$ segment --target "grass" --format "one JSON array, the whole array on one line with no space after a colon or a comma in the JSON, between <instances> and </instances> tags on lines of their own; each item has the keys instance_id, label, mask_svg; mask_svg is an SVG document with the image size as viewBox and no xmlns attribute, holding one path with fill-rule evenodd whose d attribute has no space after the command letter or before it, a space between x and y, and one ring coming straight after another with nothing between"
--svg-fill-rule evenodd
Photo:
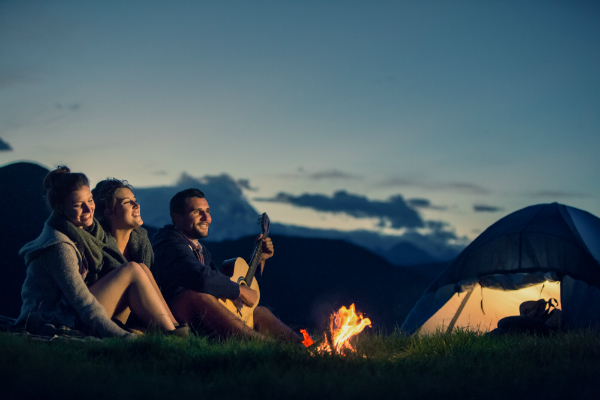
<instances>
[{"instance_id":1,"label":"grass","mask_svg":"<svg viewBox=\"0 0 600 400\"><path fill-rule=\"evenodd\" d=\"M0 333L0 395L3 399L94 399L99 398L122 399L188 398L193 399L314 399L326 398L363 399L430 399L439 398L532 399L597 398L600 387L600 332L586 331L554 334L546 337L514 335L495 338L476 332L459 331L449 335L440 334L410 338L398 334L384 335L362 333L357 344L358 354L345 357L330 355L314 355L294 347L251 341L226 340L216 341L195 337L187 339L150 335L131 341L115 339L89 342L64 341L40 342L24 337Z\"/></svg>"}]
</instances>

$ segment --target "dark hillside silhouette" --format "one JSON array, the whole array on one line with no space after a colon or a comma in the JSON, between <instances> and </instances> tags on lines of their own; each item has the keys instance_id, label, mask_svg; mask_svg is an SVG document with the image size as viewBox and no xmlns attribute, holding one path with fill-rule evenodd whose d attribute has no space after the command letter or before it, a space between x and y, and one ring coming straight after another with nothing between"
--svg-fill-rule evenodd
<instances>
[{"instance_id":1,"label":"dark hillside silhouette","mask_svg":"<svg viewBox=\"0 0 600 400\"><path fill-rule=\"evenodd\" d=\"M416 265L426 263L435 262L435 259L426 252L413 244L406 242L401 242L391 248L382 254L390 262L397 265Z\"/></svg>"},{"instance_id":2,"label":"dark hillside silhouette","mask_svg":"<svg viewBox=\"0 0 600 400\"><path fill-rule=\"evenodd\" d=\"M35 239L41 232L44 222L48 217L50 213L44 198L46 192L43 183L44 178L49 171L45 168L33 163L21 162L0 167L0 271L2 271L2 278L0 282L0 314L15 318L20 314L21 300L20 292L27 271L22 258L18 256L18 251L24 244Z\"/></svg>"}]
</instances>

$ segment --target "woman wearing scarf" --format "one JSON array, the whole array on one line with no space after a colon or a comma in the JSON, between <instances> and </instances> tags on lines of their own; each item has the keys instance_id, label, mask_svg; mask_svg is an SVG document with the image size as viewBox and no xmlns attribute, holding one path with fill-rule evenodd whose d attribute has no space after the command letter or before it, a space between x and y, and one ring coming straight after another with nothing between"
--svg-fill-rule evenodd
<instances>
[{"instance_id":1,"label":"woman wearing scarf","mask_svg":"<svg viewBox=\"0 0 600 400\"><path fill-rule=\"evenodd\" d=\"M71 173L67 167L59 167L48 174L44 182L47 192L47 200L52 212L40 236L23 247L19 253L26 260L27 274L22 290L23 305L17 323L31 333L38 333L47 324L81 330L98 337L126 336L131 335L110 319L128 307L145 323L165 332L174 331L175 327L161 300L147 275L139 264L134 262L123 263L106 274L102 274L105 259L103 250L107 248L107 237L102 227L94 217L95 205L86 175L79 173ZM90 281L89 290L85 280Z\"/></svg>"},{"instance_id":2,"label":"woman wearing scarf","mask_svg":"<svg viewBox=\"0 0 600 400\"><path fill-rule=\"evenodd\" d=\"M154 253L146 230L140 226L143 224L140 211L140 206L136 199L133 187L128 182L110 178L97 183L92 192L96 206L96 217L104 229L107 238L104 250L104 266L98 277L102 277L112 270L127 262L136 262L142 267L160 299L171 320L182 332L188 330L187 325L179 326L166 303L150 270L154 261ZM128 326L145 328L140 320L135 316L129 320ZM127 320L131 309L127 308L117 318L124 324Z\"/></svg>"}]
</instances>

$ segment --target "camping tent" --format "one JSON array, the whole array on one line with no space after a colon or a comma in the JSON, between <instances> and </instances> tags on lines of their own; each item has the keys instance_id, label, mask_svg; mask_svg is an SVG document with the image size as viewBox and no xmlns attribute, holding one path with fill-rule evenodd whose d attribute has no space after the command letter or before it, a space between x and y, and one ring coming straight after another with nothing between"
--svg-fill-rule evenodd
<instances>
[{"instance_id":1,"label":"camping tent","mask_svg":"<svg viewBox=\"0 0 600 400\"><path fill-rule=\"evenodd\" d=\"M517 211L499 220L479 235L429 287L415 305L401 327L407 334L432 332L438 329L450 330L457 326L486 331L495 328L498 320L506 316L519 315L519 305L522 301L555 298L559 301L563 323L570 327L600 327L600 219L590 213L564 205L554 203L530 206Z\"/></svg>"}]
</instances>

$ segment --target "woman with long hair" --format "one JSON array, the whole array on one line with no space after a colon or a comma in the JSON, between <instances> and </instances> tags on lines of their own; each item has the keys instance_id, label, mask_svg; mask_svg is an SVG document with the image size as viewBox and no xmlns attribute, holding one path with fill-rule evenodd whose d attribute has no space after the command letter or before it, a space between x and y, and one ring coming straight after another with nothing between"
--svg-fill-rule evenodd
<instances>
[{"instance_id":1,"label":"woman with long hair","mask_svg":"<svg viewBox=\"0 0 600 400\"><path fill-rule=\"evenodd\" d=\"M154 261L154 253L146 230L142 227L141 208L135 196L134 189L127 181L109 178L97 183L92 192L96 206L96 217L106 233L108 246L105 247L105 266L100 274L100 278L122 263L129 262L137 262L146 274L175 326L179 326L166 303L151 272L152 265ZM116 317L123 323L127 321L130 309L125 309L122 314ZM132 326L143 329L136 315ZM183 325L181 328L186 329Z\"/></svg>"},{"instance_id":2,"label":"woman with long hair","mask_svg":"<svg viewBox=\"0 0 600 400\"><path fill-rule=\"evenodd\" d=\"M117 325L111 318L120 314L128 307L146 324L155 326L159 331L170 332L176 330L173 322L144 269L137 262L125 262L103 275L105 259L103 250L107 247L107 237L102 227L94 217L95 207L88 178L83 173L73 173L66 167L62 166L49 173L44 182L47 192L47 201L52 211L39 237L22 248L19 253L26 260L27 274L22 290L23 305L17 323L31 333L38 333L48 324L82 330L97 337L127 336L132 334ZM90 283L89 289L86 280Z\"/></svg>"}]
</instances>

